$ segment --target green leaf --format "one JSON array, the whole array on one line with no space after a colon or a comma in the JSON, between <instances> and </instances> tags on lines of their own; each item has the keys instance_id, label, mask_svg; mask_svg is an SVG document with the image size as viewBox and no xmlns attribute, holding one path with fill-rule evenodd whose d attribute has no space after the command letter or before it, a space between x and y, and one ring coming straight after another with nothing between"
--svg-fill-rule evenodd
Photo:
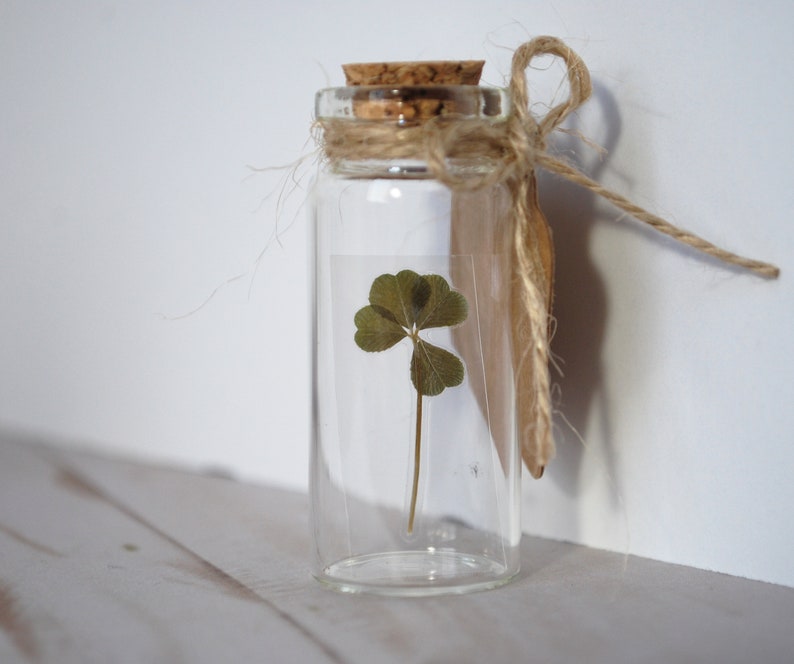
<instances>
[{"instance_id":1,"label":"green leaf","mask_svg":"<svg viewBox=\"0 0 794 664\"><path fill-rule=\"evenodd\" d=\"M448 351L419 339L415 344L414 351L411 361L411 379L417 391L426 396L434 396L440 394L445 388L460 385L464 378L464 367L460 359Z\"/></svg>"},{"instance_id":2,"label":"green leaf","mask_svg":"<svg viewBox=\"0 0 794 664\"><path fill-rule=\"evenodd\" d=\"M430 295L416 316L416 324L418 329L460 325L466 319L468 314L468 303L463 295L450 289L449 285L441 275L425 275L424 279L430 287Z\"/></svg>"},{"instance_id":3,"label":"green leaf","mask_svg":"<svg viewBox=\"0 0 794 664\"><path fill-rule=\"evenodd\" d=\"M371 306L365 306L356 313L354 320L357 330L354 338L357 345L363 350L370 352L379 352L392 347L407 335L406 331L396 322L392 319L384 316Z\"/></svg>"},{"instance_id":4,"label":"green leaf","mask_svg":"<svg viewBox=\"0 0 794 664\"><path fill-rule=\"evenodd\" d=\"M369 299L371 305L385 317L392 317L395 322L409 330L413 328L417 316L427 302L431 295L431 287L425 278L410 270L403 270L395 275L387 274L381 275L374 280L370 290Z\"/></svg>"},{"instance_id":5,"label":"green leaf","mask_svg":"<svg viewBox=\"0 0 794 664\"><path fill-rule=\"evenodd\" d=\"M452 290L443 276L434 274L422 276L410 270L402 270L395 275L382 274L373 281L369 296L370 303L355 314L355 342L362 349L369 352L379 352L392 347L407 337L413 339L414 349L411 361L411 380L419 393L428 396L439 395L445 388L460 385L464 378L464 367L460 359L450 352L420 339L417 333L419 329L459 325L466 319L468 314L468 305L464 295Z\"/></svg>"}]
</instances>

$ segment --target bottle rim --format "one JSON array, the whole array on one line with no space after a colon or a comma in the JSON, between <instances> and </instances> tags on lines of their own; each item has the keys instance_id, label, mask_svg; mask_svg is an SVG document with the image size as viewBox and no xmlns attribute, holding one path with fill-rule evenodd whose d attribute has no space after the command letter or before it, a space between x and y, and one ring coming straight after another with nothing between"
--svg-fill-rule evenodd
<instances>
[{"instance_id":1,"label":"bottle rim","mask_svg":"<svg viewBox=\"0 0 794 664\"><path fill-rule=\"evenodd\" d=\"M315 96L315 117L319 120L332 119L337 120L390 122L400 124L415 124L439 116L449 116L461 119L478 119L496 121L505 120L510 111L510 93L506 88L468 85L362 85L325 88L318 91Z\"/></svg>"}]
</instances>

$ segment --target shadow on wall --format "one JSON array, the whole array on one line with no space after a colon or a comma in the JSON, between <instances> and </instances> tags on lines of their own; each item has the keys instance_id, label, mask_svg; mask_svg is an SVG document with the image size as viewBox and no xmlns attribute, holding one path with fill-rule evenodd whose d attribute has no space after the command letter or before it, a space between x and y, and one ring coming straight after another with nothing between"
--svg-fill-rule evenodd
<instances>
[{"instance_id":1,"label":"shadow on wall","mask_svg":"<svg viewBox=\"0 0 794 664\"><path fill-rule=\"evenodd\" d=\"M538 174L541 206L552 227L556 253L554 316L556 320L556 330L552 342L552 350L564 374L562 378L552 370L552 379L561 389L553 395L558 414L555 420L555 437L557 457L548 468L548 480L557 484L567 496L575 498L579 494L582 482L581 469L585 445L599 443L602 448L604 481L611 485L612 508L618 509L620 488L615 466L609 395L603 382L602 351L608 313L607 295L604 283L590 256L590 239L595 223L601 215L596 194L554 175L542 171ZM602 134L588 137L607 150L604 155L586 146L579 137L557 133L549 150L570 161L579 169L598 182L606 167L610 152L616 147L621 131L621 119L614 98L606 88L594 81L594 94L588 105L595 108L601 119ZM569 514L568 519L572 534L579 532L576 514ZM568 128L577 132L576 117ZM591 423L598 423L598 430L590 430Z\"/></svg>"}]
</instances>

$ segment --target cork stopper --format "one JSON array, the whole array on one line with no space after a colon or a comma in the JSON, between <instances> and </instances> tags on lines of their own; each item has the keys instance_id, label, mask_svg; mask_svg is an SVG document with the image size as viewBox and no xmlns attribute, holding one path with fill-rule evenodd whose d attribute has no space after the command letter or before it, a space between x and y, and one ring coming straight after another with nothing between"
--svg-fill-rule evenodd
<instances>
[{"instance_id":1,"label":"cork stopper","mask_svg":"<svg viewBox=\"0 0 794 664\"><path fill-rule=\"evenodd\" d=\"M358 63L342 65L348 86L369 85L478 85L485 61L428 61L426 62L404 62Z\"/></svg>"},{"instance_id":2,"label":"cork stopper","mask_svg":"<svg viewBox=\"0 0 794 664\"><path fill-rule=\"evenodd\" d=\"M455 97L441 86L478 85L485 61L425 61L421 62L391 62L346 64L342 66L348 86L398 86L406 89L394 89L389 95L363 97L353 103L355 117L368 120L396 120L402 124L416 124L433 117L456 112Z\"/></svg>"}]
</instances>

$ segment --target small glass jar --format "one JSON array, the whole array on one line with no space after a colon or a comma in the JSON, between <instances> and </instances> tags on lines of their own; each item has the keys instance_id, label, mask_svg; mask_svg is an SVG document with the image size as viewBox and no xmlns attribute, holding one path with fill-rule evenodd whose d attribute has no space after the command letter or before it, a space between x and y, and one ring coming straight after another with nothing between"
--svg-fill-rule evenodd
<instances>
[{"instance_id":1,"label":"small glass jar","mask_svg":"<svg viewBox=\"0 0 794 664\"><path fill-rule=\"evenodd\" d=\"M346 156L330 159L312 187L315 267L313 438L310 479L314 577L340 591L412 596L459 593L499 586L519 572L520 512L520 456L517 442L510 318L513 302L510 263L511 232L510 195L502 182L470 191L451 189L435 179L422 156ZM316 97L316 118L343 122L342 129L370 132L387 126L399 142L400 133L445 113L447 122L470 119L502 121L509 110L507 91L470 85L436 86L358 86L321 90ZM494 165L486 160L461 158L446 165L457 176L480 175Z\"/></svg>"}]
</instances>

